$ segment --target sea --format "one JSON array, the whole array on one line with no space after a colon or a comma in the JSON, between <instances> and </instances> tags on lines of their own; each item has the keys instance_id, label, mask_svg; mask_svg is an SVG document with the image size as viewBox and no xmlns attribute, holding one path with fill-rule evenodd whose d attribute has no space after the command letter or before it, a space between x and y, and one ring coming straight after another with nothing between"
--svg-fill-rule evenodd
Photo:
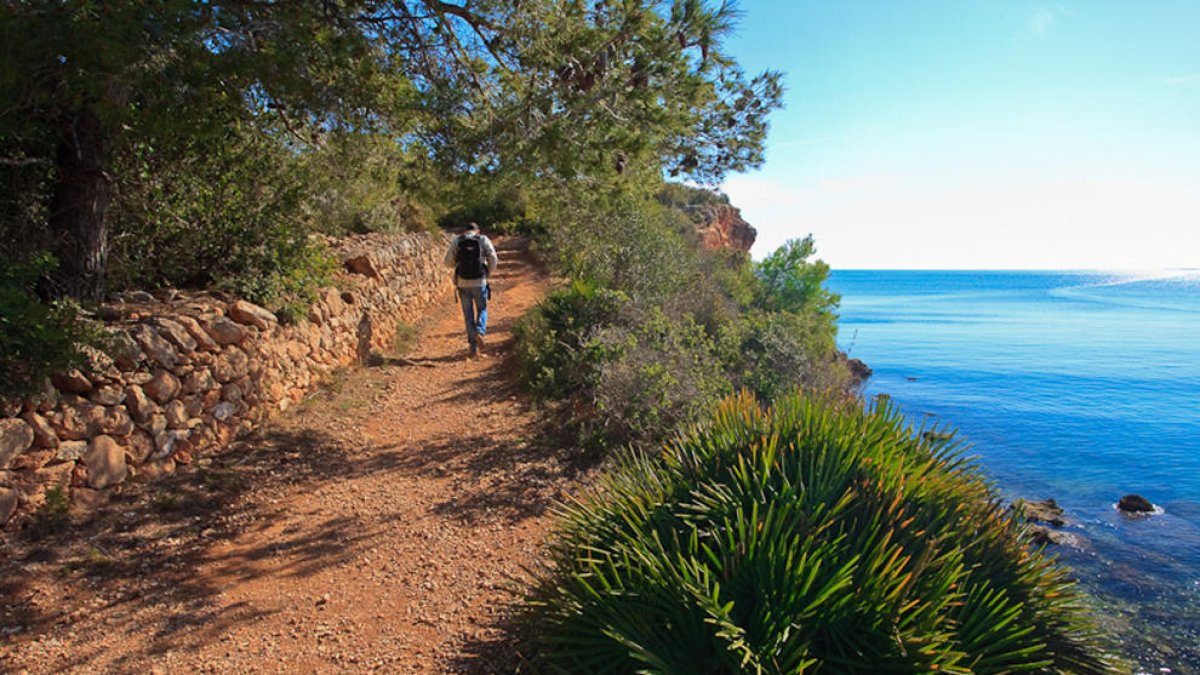
<instances>
[{"instance_id":1,"label":"sea","mask_svg":"<svg viewBox=\"0 0 1200 675\"><path fill-rule=\"evenodd\" d=\"M875 370L863 395L878 401L882 395L921 426L955 431L984 468L1004 500L1054 498L1065 510L1076 546L1051 546L1048 550L1071 568L1094 606L1102 628L1117 639L1116 647L1143 673L1200 673L1200 270L1135 273L994 271L880 271L836 270L826 286L840 294L839 347ZM1139 493L1159 507L1153 516L1129 517L1114 508L1121 495Z\"/></svg>"}]
</instances>

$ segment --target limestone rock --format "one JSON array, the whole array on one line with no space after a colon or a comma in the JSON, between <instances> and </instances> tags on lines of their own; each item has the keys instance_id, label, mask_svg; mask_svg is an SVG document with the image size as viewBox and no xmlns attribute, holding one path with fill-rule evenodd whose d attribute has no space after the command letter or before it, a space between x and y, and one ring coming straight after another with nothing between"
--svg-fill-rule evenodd
<instances>
[{"instance_id":1,"label":"limestone rock","mask_svg":"<svg viewBox=\"0 0 1200 675\"><path fill-rule=\"evenodd\" d=\"M82 399L63 405L61 422L58 426L58 437L63 440L77 440L86 439L99 433L105 417L105 408Z\"/></svg>"},{"instance_id":2,"label":"limestone rock","mask_svg":"<svg viewBox=\"0 0 1200 675\"><path fill-rule=\"evenodd\" d=\"M220 346L200 325L195 319L189 316L180 315L174 318L188 333L196 343L197 348L205 351L214 352L219 350Z\"/></svg>"},{"instance_id":3,"label":"limestone rock","mask_svg":"<svg viewBox=\"0 0 1200 675\"><path fill-rule=\"evenodd\" d=\"M57 435L48 421L41 415L35 412L29 412L21 417L30 427L33 433L33 443L34 447L52 449L58 446L59 440Z\"/></svg>"},{"instance_id":4,"label":"limestone rock","mask_svg":"<svg viewBox=\"0 0 1200 675\"><path fill-rule=\"evenodd\" d=\"M203 393L216 387L216 383L209 369L205 368L201 368L191 373L184 379L182 391L186 393Z\"/></svg>"},{"instance_id":5,"label":"limestone rock","mask_svg":"<svg viewBox=\"0 0 1200 675\"><path fill-rule=\"evenodd\" d=\"M93 386L90 380L78 369L74 369L66 373L58 373L51 376L51 380L58 389L66 393L79 394L86 394L92 390Z\"/></svg>"},{"instance_id":6,"label":"limestone rock","mask_svg":"<svg viewBox=\"0 0 1200 675\"><path fill-rule=\"evenodd\" d=\"M56 458L60 461L67 462L73 462L83 457L87 451L88 445L87 441L77 440L64 441L58 446Z\"/></svg>"},{"instance_id":7,"label":"limestone rock","mask_svg":"<svg viewBox=\"0 0 1200 675\"><path fill-rule=\"evenodd\" d=\"M110 338L112 346L110 350L117 366L123 370L132 370L145 357L138 343L125 330L115 330L110 333Z\"/></svg>"},{"instance_id":8,"label":"limestone rock","mask_svg":"<svg viewBox=\"0 0 1200 675\"><path fill-rule=\"evenodd\" d=\"M105 434L119 436L125 436L131 433L134 429L134 424L127 412L125 406L114 406L116 407L108 408L101 426L101 431Z\"/></svg>"},{"instance_id":9,"label":"limestone rock","mask_svg":"<svg viewBox=\"0 0 1200 675\"><path fill-rule=\"evenodd\" d=\"M1015 501L1011 508L1017 508L1019 504L1023 509L1025 520L1029 522L1044 522L1055 527L1062 527L1066 525L1063 508L1059 507L1053 497L1040 501L1026 502L1022 500Z\"/></svg>"},{"instance_id":10,"label":"limestone rock","mask_svg":"<svg viewBox=\"0 0 1200 675\"><path fill-rule=\"evenodd\" d=\"M248 373L249 360L245 352L233 345L225 347L213 365L212 374L218 382L225 383L244 376Z\"/></svg>"},{"instance_id":11,"label":"limestone rock","mask_svg":"<svg viewBox=\"0 0 1200 675\"><path fill-rule=\"evenodd\" d=\"M204 329L218 345L228 345L237 344L243 341L247 335L246 328L224 316L216 315L202 318L200 322Z\"/></svg>"},{"instance_id":12,"label":"limestone rock","mask_svg":"<svg viewBox=\"0 0 1200 675\"><path fill-rule=\"evenodd\" d=\"M138 429L130 435L126 451L128 458L136 465L145 462L155 450L155 446L153 438L147 433Z\"/></svg>"},{"instance_id":13,"label":"limestone rock","mask_svg":"<svg viewBox=\"0 0 1200 675\"><path fill-rule=\"evenodd\" d=\"M114 385L105 385L93 391L89 397L91 401L103 406L114 406L123 403L125 398L125 393L122 388Z\"/></svg>"},{"instance_id":14,"label":"limestone rock","mask_svg":"<svg viewBox=\"0 0 1200 675\"><path fill-rule=\"evenodd\" d=\"M238 323L255 326L263 331L268 331L277 321L275 315L264 308L244 300L238 300L229 306L229 317Z\"/></svg>"},{"instance_id":15,"label":"limestone rock","mask_svg":"<svg viewBox=\"0 0 1200 675\"><path fill-rule=\"evenodd\" d=\"M375 262L370 254L364 254L347 259L344 263L345 268L352 273L364 275L373 279L382 279Z\"/></svg>"},{"instance_id":16,"label":"limestone rock","mask_svg":"<svg viewBox=\"0 0 1200 675\"><path fill-rule=\"evenodd\" d=\"M168 429L179 429L186 428L189 416L182 401L177 400L173 400L164 405L164 410L166 417Z\"/></svg>"},{"instance_id":17,"label":"limestone rock","mask_svg":"<svg viewBox=\"0 0 1200 675\"><path fill-rule=\"evenodd\" d=\"M20 419L0 419L0 469L4 469L18 455L29 449L34 441L34 430L24 421Z\"/></svg>"},{"instance_id":18,"label":"limestone rock","mask_svg":"<svg viewBox=\"0 0 1200 675\"><path fill-rule=\"evenodd\" d=\"M146 463L140 468L141 474L148 480L153 481L174 473L176 466L174 459L169 457L152 461Z\"/></svg>"},{"instance_id":19,"label":"limestone rock","mask_svg":"<svg viewBox=\"0 0 1200 675\"><path fill-rule=\"evenodd\" d=\"M88 485L94 489L101 489L124 482L128 474L124 448L109 436L101 435L92 440L84 460L87 469Z\"/></svg>"},{"instance_id":20,"label":"limestone rock","mask_svg":"<svg viewBox=\"0 0 1200 675\"><path fill-rule=\"evenodd\" d=\"M160 404L163 404L175 397L180 390L181 384L177 377L170 372L163 370L158 370L152 379L144 385L144 391L155 401Z\"/></svg>"},{"instance_id":21,"label":"limestone rock","mask_svg":"<svg viewBox=\"0 0 1200 675\"><path fill-rule=\"evenodd\" d=\"M43 467L55 460L57 454L55 450L41 449L32 449L15 457L9 466L12 471L24 472L27 471L34 471Z\"/></svg>"},{"instance_id":22,"label":"limestone rock","mask_svg":"<svg viewBox=\"0 0 1200 675\"><path fill-rule=\"evenodd\" d=\"M16 491L10 488L4 487L0 487L0 526L8 521L16 511L18 504L18 495Z\"/></svg>"},{"instance_id":23,"label":"limestone rock","mask_svg":"<svg viewBox=\"0 0 1200 675\"><path fill-rule=\"evenodd\" d=\"M131 328L130 333L142 348L144 352L149 358L165 368L174 368L179 361L179 357L172 345L149 326L144 324L139 324Z\"/></svg>"},{"instance_id":24,"label":"limestone rock","mask_svg":"<svg viewBox=\"0 0 1200 675\"><path fill-rule=\"evenodd\" d=\"M147 395L142 387L137 385L130 385L126 390L126 405L134 420L140 423L144 423L148 421L154 413L159 411L158 405L152 400Z\"/></svg>"},{"instance_id":25,"label":"limestone rock","mask_svg":"<svg viewBox=\"0 0 1200 675\"><path fill-rule=\"evenodd\" d=\"M169 340L181 349L187 352L195 351L197 347L197 342L190 334L183 325L174 320L163 317L155 317L149 321L157 330L161 335Z\"/></svg>"}]
</instances>

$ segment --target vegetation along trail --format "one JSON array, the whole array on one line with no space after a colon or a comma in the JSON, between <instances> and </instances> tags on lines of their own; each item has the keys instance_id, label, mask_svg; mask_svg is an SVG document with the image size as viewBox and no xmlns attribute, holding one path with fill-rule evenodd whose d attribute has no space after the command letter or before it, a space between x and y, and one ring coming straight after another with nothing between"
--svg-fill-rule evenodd
<instances>
[{"instance_id":1,"label":"vegetation along trail","mask_svg":"<svg viewBox=\"0 0 1200 675\"><path fill-rule=\"evenodd\" d=\"M533 565L547 525L546 508L576 481L571 466L540 440L536 419L510 378L511 324L541 297L549 282L517 240L501 241L488 358L466 362L461 314L450 298L428 316L407 358L379 357L372 366L351 371L268 427L260 437L239 444L210 463L153 484L131 483L93 521L71 533L34 539L16 535L3 546L14 555L2 562L0 623L8 634L0 645L0 672L304 672L337 670L403 672L488 672L507 669L509 659L499 622L525 567Z\"/></svg>"}]
</instances>

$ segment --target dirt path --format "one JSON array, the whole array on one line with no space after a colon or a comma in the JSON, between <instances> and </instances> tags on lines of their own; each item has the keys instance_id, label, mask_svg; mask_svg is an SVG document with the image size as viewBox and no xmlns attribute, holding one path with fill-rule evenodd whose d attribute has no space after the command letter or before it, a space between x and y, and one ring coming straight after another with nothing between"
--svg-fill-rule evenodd
<instances>
[{"instance_id":1,"label":"dirt path","mask_svg":"<svg viewBox=\"0 0 1200 675\"><path fill-rule=\"evenodd\" d=\"M450 302L432 312L409 359L425 366L391 360L349 373L275 423L261 436L162 483L129 485L90 524L70 534L33 541L18 536L2 543L8 559L0 562L0 672L294 672L379 670L385 672L504 672L513 664L498 621L547 530L546 507L577 482L573 468L542 438L536 417L512 385L509 332L513 321L542 295L548 282L515 242L501 243L497 296L491 308L490 358L466 362L461 314Z\"/></svg>"}]
</instances>

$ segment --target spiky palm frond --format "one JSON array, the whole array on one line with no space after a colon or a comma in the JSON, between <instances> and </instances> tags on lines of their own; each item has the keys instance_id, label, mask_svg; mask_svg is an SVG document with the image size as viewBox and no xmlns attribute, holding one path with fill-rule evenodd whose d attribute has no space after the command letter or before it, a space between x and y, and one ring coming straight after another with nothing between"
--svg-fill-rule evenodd
<instances>
[{"instance_id":1,"label":"spiky palm frond","mask_svg":"<svg viewBox=\"0 0 1200 675\"><path fill-rule=\"evenodd\" d=\"M524 620L541 664L551 671L605 673L887 673L1112 672L1114 665L1104 653L1063 569L1030 545L1019 524L1000 505L989 485L953 438L923 436L892 409L865 410L861 406L795 394L765 410L747 395L727 399L711 423L680 436L656 457L629 455L587 496L562 510L560 531L551 545L552 566L531 590Z\"/></svg>"}]
</instances>

